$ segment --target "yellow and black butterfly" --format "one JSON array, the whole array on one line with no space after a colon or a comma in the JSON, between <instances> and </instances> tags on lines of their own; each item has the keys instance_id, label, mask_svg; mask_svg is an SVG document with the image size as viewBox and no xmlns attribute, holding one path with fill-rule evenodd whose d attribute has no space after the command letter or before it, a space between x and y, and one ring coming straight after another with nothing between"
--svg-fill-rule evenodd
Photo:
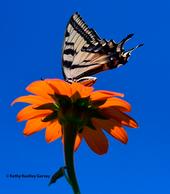
<instances>
[{"instance_id":1,"label":"yellow and black butterfly","mask_svg":"<svg viewBox=\"0 0 170 194\"><path fill-rule=\"evenodd\" d=\"M66 81L70 83L74 81L79 82L83 82L87 85L91 85L95 82L97 78L93 77L88 77L90 76L103 71L119 67L120 66L126 64L131 54L130 53L144 44L140 44L133 48L127 51L125 51L123 47L124 43L128 41L134 34L130 34L117 44L114 40L109 40L101 39L93 29L89 28L77 12L73 14L69 21L66 29L63 47L62 56L62 65L63 75Z\"/></svg>"}]
</instances>

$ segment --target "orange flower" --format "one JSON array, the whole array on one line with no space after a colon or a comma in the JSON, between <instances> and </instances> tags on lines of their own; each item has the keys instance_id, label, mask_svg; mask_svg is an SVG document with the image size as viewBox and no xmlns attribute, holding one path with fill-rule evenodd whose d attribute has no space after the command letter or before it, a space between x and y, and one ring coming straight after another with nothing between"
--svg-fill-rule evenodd
<instances>
[{"instance_id":1,"label":"orange flower","mask_svg":"<svg viewBox=\"0 0 170 194\"><path fill-rule=\"evenodd\" d=\"M24 130L24 135L30 135L43 129L46 128L45 138L47 142L51 142L61 137L62 137L64 143L62 125L64 125L68 122L73 122L77 125L76 138L74 148L76 151L84 137L86 142L93 151L98 154L103 154L107 152L108 148L108 141L103 131L104 130L112 136L123 143L127 143L128 137L126 132L123 127L124 126L135 128L137 127L136 121L123 112L129 112L131 108L129 103L115 96L119 96L122 97L123 95L119 93L106 91L93 91L93 88L84 86L78 83L74 83L70 84L61 80L55 79L48 79L50 80L36 81L31 84L25 89L34 95L23 96L14 100L12 104L19 102L24 102L30 104L30 105L22 109L17 116L17 120L20 121L28 120Z\"/></svg>"},{"instance_id":2,"label":"orange flower","mask_svg":"<svg viewBox=\"0 0 170 194\"><path fill-rule=\"evenodd\" d=\"M80 192L74 170L73 150L76 151L81 143L82 139L84 138L89 147L96 153L101 155L107 152L108 148L108 141L103 131L105 131L116 139L123 143L127 143L128 139L127 133L123 127L126 126L133 128L137 128L137 124L135 120L128 116L125 112L130 112L131 108L129 103L117 97L123 97L123 94L103 90L93 91L93 87L88 87L78 83L73 83L71 84L58 79L49 79L47 80L35 81L28 86L26 90L32 93L31 95L23 96L14 100L12 104L19 102L23 102L31 104L21 110L17 115L17 120L22 121L27 120L24 130L24 135L30 135L46 128L45 138L47 142L51 142L61 137L64 145L65 160L69 183L73 186L74 193L79 194ZM64 172L61 168L58 173Z\"/></svg>"}]
</instances>

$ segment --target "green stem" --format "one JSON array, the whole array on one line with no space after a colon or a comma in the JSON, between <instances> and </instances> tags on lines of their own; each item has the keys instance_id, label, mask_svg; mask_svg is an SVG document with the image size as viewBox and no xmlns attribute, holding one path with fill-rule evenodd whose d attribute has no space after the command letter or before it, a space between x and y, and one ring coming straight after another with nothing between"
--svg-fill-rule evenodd
<instances>
[{"instance_id":1,"label":"green stem","mask_svg":"<svg viewBox=\"0 0 170 194\"><path fill-rule=\"evenodd\" d=\"M74 152L74 147L76 135L76 128L73 124L69 123L64 125L63 134L64 132L64 150L65 160L66 168L69 180L70 180L71 185L74 192L74 194L80 194L80 192L78 184L75 173L74 166L74 156L73 158Z\"/></svg>"}]
</instances>

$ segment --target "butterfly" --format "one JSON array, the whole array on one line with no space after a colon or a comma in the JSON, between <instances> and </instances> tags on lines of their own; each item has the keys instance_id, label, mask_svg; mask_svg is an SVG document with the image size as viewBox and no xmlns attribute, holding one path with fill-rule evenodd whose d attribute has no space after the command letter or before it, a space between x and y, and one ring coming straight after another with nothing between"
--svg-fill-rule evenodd
<instances>
[{"instance_id":1,"label":"butterfly","mask_svg":"<svg viewBox=\"0 0 170 194\"><path fill-rule=\"evenodd\" d=\"M132 51L144 45L140 44L133 48L127 51L124 50L123 46L128 40L132 38L133 34L130 34L118 43L113 40L108 41L99 37L95 31L86 24L80 15L76 11L71 17L67 25L64 40L62 52L62 69L63 75L65 80L70 83L75 82L81 82L85 85L93 85L98 78L90 76L103 71L113 69L121 66L122 65L126 64L132 52Z\"/></svg>"}]
</instances>

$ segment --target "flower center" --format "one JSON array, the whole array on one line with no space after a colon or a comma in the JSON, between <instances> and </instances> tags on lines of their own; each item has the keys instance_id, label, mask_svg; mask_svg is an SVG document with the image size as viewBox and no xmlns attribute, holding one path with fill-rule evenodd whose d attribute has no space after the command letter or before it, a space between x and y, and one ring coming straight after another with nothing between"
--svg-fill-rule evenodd
<instances>
[{"instance_id":1,"label":"flower center","mask_svg":"<svg viewBox=\"0 0 170 194\"><path fill-rule=\"evenodd\" d=\"M54 94L56 95L51 95L55 102L54 103L50 103L44 104L38 107L36 107L37 110L48 109L52 110L52 113L45 117L42 121L44 122L51 121L57 119L58 119L61 124L63 125L67 125L69 123L74 125L80 133L85 125L93 129L95 129L91 121L92 117L101 118L105 119L104 118L99 109L97 105L90 100L90 97L82 98L78 97L80 98L68 97L69 96Z\"/></svg>"}]
</instances>

